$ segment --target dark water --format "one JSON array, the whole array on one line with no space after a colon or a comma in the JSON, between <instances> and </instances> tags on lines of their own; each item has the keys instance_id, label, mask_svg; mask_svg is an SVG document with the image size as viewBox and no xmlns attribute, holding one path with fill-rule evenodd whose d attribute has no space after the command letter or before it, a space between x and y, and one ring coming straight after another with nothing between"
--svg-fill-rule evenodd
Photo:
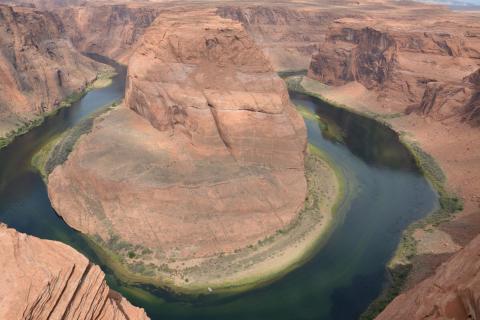
<instances>
[{"instance_id":1,"label":"dark water","mask_svg":"<svg viewBox=\"0 0 480 320\"><path fill-rule=\"evenodd\" d=\"M268 286L232 297L210 301L182 301L164 292L122 285L111 274L106 266L101 265L107 275L107 280L111 286L124 294L132 303L145 308L152 319L249 319L355 319L379 293L385 280L385 265L393 253L402 232L408 224L429 212L436 204L436 196L426 181L419 173L411 156L391 130L373 121L340 109L336 109L306 96L292 94L293 101L309 108L321 116L322 122L307 120L309 142L325 150L340 168L348 179L347 188L355 191L344 217L328 241L308 263ZM28 164L36 149L52 136L64 131L92 112L122 97L124 85L124 69L110 87L90 92L79 102L49 119L41 126L14 141L10 146L0 151L0 220L21 231L44 238L59 240L71 245L85 254L96 263L100 262L78 233L69 228L55 213L50 205L45 187L39 176L30 169Z\"/></svg>"}]
</instances>

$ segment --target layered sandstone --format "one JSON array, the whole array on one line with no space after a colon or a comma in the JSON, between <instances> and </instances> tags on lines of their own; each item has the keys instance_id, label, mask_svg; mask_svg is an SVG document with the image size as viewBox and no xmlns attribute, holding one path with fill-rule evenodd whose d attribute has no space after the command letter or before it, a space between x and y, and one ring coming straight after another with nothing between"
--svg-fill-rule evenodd
<instances>
[{"instance_id":1,"label":"layered sandstone","mask_svg":"<svg viewBox=\"0 0 480 320\"><path fill-rule=\"evenodd\" d=\"M433 276L418 284L414 289L403 293L393 300L385 310L376 318L377 320L426 319L478 319L480 316L480 236L477 236L473 241L438 268Z\"/></svg>"},{"instance_id":2,"label":"layered sandstone","mask_svg":"<svg viewBox=\"0 0 480 320\"><path fill-rule=\"evenodd\" d=\"M55 168L48 178L49 195L53 206L69 225L95 238L125 258L125 265L144 276L158 278L162 272L171 275L195 266L196 262L234 252L271 236L294 221L303 207L306 191L304 171L304 152L306 144L306 130L302 119L291 105L285 85L273 70L268 61L239 23L220 18L211 11L204 10L185 13L163 14L147 31L129 62L125 105L96 120L93 131L81 139L64 164ZM182 280L181 285L195 285L195 279ZM127 250L117 249L117 242L124 243ZM144 265L136 271L134 265Z\"/></svg>"},{"instance_id":3,"label":"layered sandstone","mask_svg":"<svg viewBox=\"0 0 480 320\"><path fill-rule=\"evenodd\" d=\"M153 5L132 4L100 5L91 4L87 6L58 8L55 11L65 23L65 29L66 33L70 38L77 49L83 52L91 52L106 56L126 64L135 47L135 43L143 34L148 26L152 23L160 11L160 7Z\"/></svg>"},{"instance_id":4,"label":"layered sandstone","mask_svg":"<svg viewBox=\"0 0 480 320\"><path fill-rule=\"evenodd\" d=\"M328 85L341 86L353 82L357 82L376 95L376 103L381 112L406 112L419 111L440 120L452 117L464 117L470 107L470 101L475 96L475 87L466 78L478 69L478 59L480 55L480 43L466 39L465 35L460 31L451 32L433 29L426 26L415 26L398 23L394 26L377 22L374 27L360 21L340 20L330 28L327 40L312 59L309 76ZM441 95L436 95L441 91Z\"/></svg>"},{"instance_id":5,"label":"layered sandstone","mask_svg":"<svg viewBox=\"0 0 480 320\"><path fill-rule=\"evenodd\" d=\"M80 54L72 45L69 39L65 36L63 25L58 17L52 13L36 11L32 9L0 5L0 76L2 80L0 84L0 137L4 135L18 126L54 109L58 108L63 99L74 92L83 90L87 83L95 79L102 65Z\"/></svg>"},{"instance_id":6,"label":"layered sandstone","mask_svg":"<svg viewBox=\"0 0 480 320\"><path fill-rule=\"evenodd\" d=\"M341 15L335 11L324 8L318 8L307 5L285 4L272 5L267 3L252 5L221 5L217 11L218 15L241 22L257 44L271 62L276 71L307 69L310 58L318 49L318 44L324 40L325 31L330 23Z\"/></svg>"},{"instance_id":7,"label":"layered sandstone","mask_svg":"<svg viewBox=\"0 0 480 320\"><path fill-rule=\"evenodd\" d=\"M135 320L148 319L144 311L131 305L125 298L110 289L105 282L103 273L98 266L92 264L83 256L68 246L58 242L40 239L20 233L1 224L0 229L0 254L2 258L0 265L0 319L73 319L92 320L96 319L111 320Z\"/></svg>"}]
</instances>

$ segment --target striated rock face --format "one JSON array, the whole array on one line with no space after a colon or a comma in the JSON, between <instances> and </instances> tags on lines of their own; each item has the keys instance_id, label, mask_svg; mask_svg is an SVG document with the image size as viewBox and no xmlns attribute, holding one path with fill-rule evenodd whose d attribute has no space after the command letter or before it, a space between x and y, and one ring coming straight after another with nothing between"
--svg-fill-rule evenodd
<instances>
[{"instance_id":1,"label":"striated rock face","mask_svg":"<svg viewBox=\"0 0 480 320\"><path fill-rule=\"evenodd\" d=\"M128 257L126 251L118 250L128 263L149 265L146 275L155 276L166 262L212 257L254 244L292 222L303 207L306 191L303 160L306 143L306 131L303 121L290 103L285 85L239 23L220 18L210 11L164 14L146 32L129 63L125 104L96 121L92 132L80 140L66 162L54 170L48 179L48 190L53 206L69 225L106 243L122 241L136 248L136 258Z\"/></svg>"},{"instance_id":2,"label":"striated rock face","mask_svg":"<svg viewBox=\"0 0 480 320\"><path fill-rule=\"evenodd\" d=\"M407 111L415 112L415 111L438 120L442 120L454 117L459 114L466 120L474 124L480 124L480 81L477 79L480 69L458 82L454 82L432 81L427 84L425 91L420 104L411 106Z\"/></svg>"},{"instance_id":3,"label":"striated rock face","mask_svg":"<svg viewBox=\"0 0 480 320\"><path fill-rule=\"evenodd\" d=\"M327 27L339 13L325 8L312 8L308 6L273 6L266 3L254 6L228 5L220 6L217 11L218 15L241 22L257 44L271 62L275 70L279 71L288 70L307 69L311 55L317 51L319 42L323 41Z\"/></svg>"},{"instance_id":4,"label":"striated rock face","mask_svg":"<svg viewBox=\"0 0 480 320\"><path fill-rule=\"evenodd\" d=\"M58 242L40 239L20 233L1 224L0 229L0 254L2 258L0 265L0 319L71 319L92 320L96 319L111 320L144 320L148 319L144 311L131 305L119 294L113 291L106 285L103 273L98 266L92 264L83 256L70 247Z\"/></svg>"},{"instance_id":5,"label":"striated rock face","mask_svg":"<svg viewBox=\"0 0 480 320\"><path fill-rule=\"evenodd\" d=\"M413 24L409 21L383 21L380 17L373 28L369 26L370 22L359 19L339 19L331 26L326 40L312 59L309 72L310 77L332 86L342 86L352 82L358 82L377 96L376 103L387 112L418 112L438 120L442 120L453 117L475 121L476 113L472 113L476 92L475 85L465 78L478 69L480 43L461 32L467 28L468 24L459 24L455 30L450 26L440 30L439 25L434 22L429 26L422 24L421 20L416 20L419 25Z\"/></svg>"},{"instance_id":6,"label":"striated rock face","mask_svg":"<svg viewBox=\"0 0 480 320\"><path fill-rule=\"evenodd\" d=\"M474 240L437 269L434 275L420 283L413 289L402 294L390 303L386 309L376 318L377 320L414 319L476 319L480 318L480 236L477 236Z\"/></svg>"},{"instance_id":7,"label":"striated rock face","mask_svg":"<svg viewBox=\"0 0 480 320\"><path fill-rule=\"evenodd\" d=\"M396 63L396 54L397 50L396 43L392 37L386 33L378 31L372 28L367 27L359 30L344 28L337 33L333 33L330 38L332 42L342 41L352 45L342 48L337 48L333 46L322 48L312 59L310 73L323 82L330 85L340 85L352 81L357 81L363 84L366 88L371 89L382 85L388 81Z\"/></svg>"},{"instance_id":8,"label":"striated rock face","mask_svg":"<svg viewBox=\"0 0 480 320\"><path fill-rule=\"evenodd\" d=\"M97 5L92 4L88 6L59 8L55 11L65 23L66 32L70 37L75 46L82 52L91 52L104 55L123 63L127 63L129 57L134 49L134 45L147 28L154 20L160 10L155 5L145 6L135 4L101 5Z\"/></svg>"},{"instance_id":9,"label":"striated rock face","mask_svg":"<svg viewBox=\"0 0 480 320\"><path fill-rule=\"evenodd\" d=\"M13 129L19 123L28 121L39 115L57 108L61 100L73 92L82 90L88 82L94 79L102 65L93 61L79 53L64 34L64 28L57 16L51 13L36 11L28 8L12 7L0 5L0 76L1 80L0 85L0 136Z\"/></svg>"}]
</instances>

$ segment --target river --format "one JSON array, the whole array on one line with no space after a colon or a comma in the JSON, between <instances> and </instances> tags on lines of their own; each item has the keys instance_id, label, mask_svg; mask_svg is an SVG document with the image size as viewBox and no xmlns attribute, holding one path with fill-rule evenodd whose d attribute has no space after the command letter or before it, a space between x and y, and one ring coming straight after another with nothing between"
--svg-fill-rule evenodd
<instances>
[{"instance_id":1,"label":"river","mask_svg":"<svg viewBox=\"0 0 480 320\"><path fill-rule=\"evenodd\" d=\"M19 231L42 238L62 241L82 252L105 271L109 285L126 296L134 304L144 308L152 319L228 319L233 320L280 319L355 319L381 291L386 281L385 265L393 254L403 231L410 223L424 216L437 206L437 196L418 169L413 158L391 129L375 121L342 109L335 108L309 96L291 93L292 102L318 114L321 120L306 120L309 142L325 151L338 167L344 172L349 188L355 191L343 217L328 240L308 262L281 279L265 287L227 298L186 300L152 288L122 285L89 247L81 235L66 225L51 207L46 188L41 178L29 165L33 154L52 137L70 128L90 114L124 97L125 69L117 65L118 75L114 78L111 86L89 92L80 101L50 117L40 126L17 138L8 146L0 151L0 220Z\"/></svg>"}]
</instances>

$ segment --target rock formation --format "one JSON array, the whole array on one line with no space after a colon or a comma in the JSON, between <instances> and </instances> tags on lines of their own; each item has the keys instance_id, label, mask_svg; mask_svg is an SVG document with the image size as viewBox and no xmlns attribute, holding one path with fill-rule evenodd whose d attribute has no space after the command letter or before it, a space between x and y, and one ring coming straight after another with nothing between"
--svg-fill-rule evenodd
<instances>
[{"instance_id":1,"label":"rock formation","mask_svg":"<svg viewBox=\"0 0 480 320\"><path fill-rule=\"evenodd\" d=\"M341 86L351 82L358 82L377 96L377 103L388 112L419 112L439 120L453 117L471 119L473 114L468 112L473 108L476 92L475 85L465 78L478 69L478 59L480 55L480 44L461 31L467 29L466 25L459 24L459 30L440 30L436 24L430 29L426 26L412 26L410 22L383 22L380 17L372 28L360 19L339 19L330 29L325 43L321 45L318 53L313 56L310 67L309 76L329 85Z\"/></svg>"},{"instance_id":2,"label":"rock formation","mask_svg":"<svg viewBox=\"0 0 480 320\"><path fill-rule=\"evenodd\" d=\"M57 8L55 11L65 23L65 29L66 33L71 39L77 49L83 52L91 52L106 56L126 64L130 55L134 50L136 42L154 20L161 9L156 6L151 4L147 6L138 4L98 5L93 4L88 6Z\"/></svg>"},{"instance_id":3,"label":"rock formation","mask_svg":"<svg viewBox=\"0 0 480 320\"><path fill-rule=\"evenodd\" d=\"M280 71L307 69L311 55L317 51L319 43L323 41L327 27L339 14L333 10L308 6L284 5L272 5L264 3L258 5L220 5L217 11L218 15L241 22L257 44L271 62L275 70Z\"/></svg>"},{"instance_id":4,"label":"rock formation","mask_svg":"<svg viewBox=\"0 0 480 320\"><path fill-rule=\"evenodd\" d=\"M474 240L437 269L434 275L420 283L412 290L403 293L396 298L388 306L376 319L378 320L429 319L476 319L480 318L480 236L477 236Z\"/></svg>"},{"instance_id":5,"label":"rock formation","mask_svg":"<svg viewBox=\"0 0 480 320\"><path fill-rule=\"evenodd\" d=\"M20 233L1 224L0 229L0 254L2 258L0 265L0 319L71 319L92 320L96 319L111 320L144 320L148 319L144 311L131 305L119 294L111 290L105 282L103 273L98 266L92 264L83 256L68 246L58 242L40 239Z\"/></svg>"},{"instance_id":6,"label":"rock formation","mask_svg":"<svg viewBox=\"0 0 480 320\"><path fill-rule=\"evenodd\" d=\"M61 100L74 92L82 90L88 82L94 80L101 65L80 54L72 45L69 39L65 36L63 25L57 16L51 13L37 11L29 8L13 7L0 5L0 76L2 80L0 84L0 137L4 135L18 126L58 107Z\"/></svg>"},{"instance_id":7,"label":"rock formation","mask_svg":"<svg viewBox=\"0 0 480 320\"><path fill-rule=\"evenodd\" d=\"M238 22L219 18L211 10L162 14L147 31L130 60L128 71L125 107L120 107L97 120L91 133L80 139L67 161L56 168L48 178L49 195L53 206L69 225L95 238L123 256L132 271L135 265L145 265L141 269L144 276L156 276L168 262L178 261L188 265L192 259L214 258L257 243L292 222L303 207L306 191L303 160L306 143L306 130L302 119L291 104L284 83L275 73L267 60ZM117 242L123 242L128 250L114 249Z\"/></svg>"}]
</instances>

